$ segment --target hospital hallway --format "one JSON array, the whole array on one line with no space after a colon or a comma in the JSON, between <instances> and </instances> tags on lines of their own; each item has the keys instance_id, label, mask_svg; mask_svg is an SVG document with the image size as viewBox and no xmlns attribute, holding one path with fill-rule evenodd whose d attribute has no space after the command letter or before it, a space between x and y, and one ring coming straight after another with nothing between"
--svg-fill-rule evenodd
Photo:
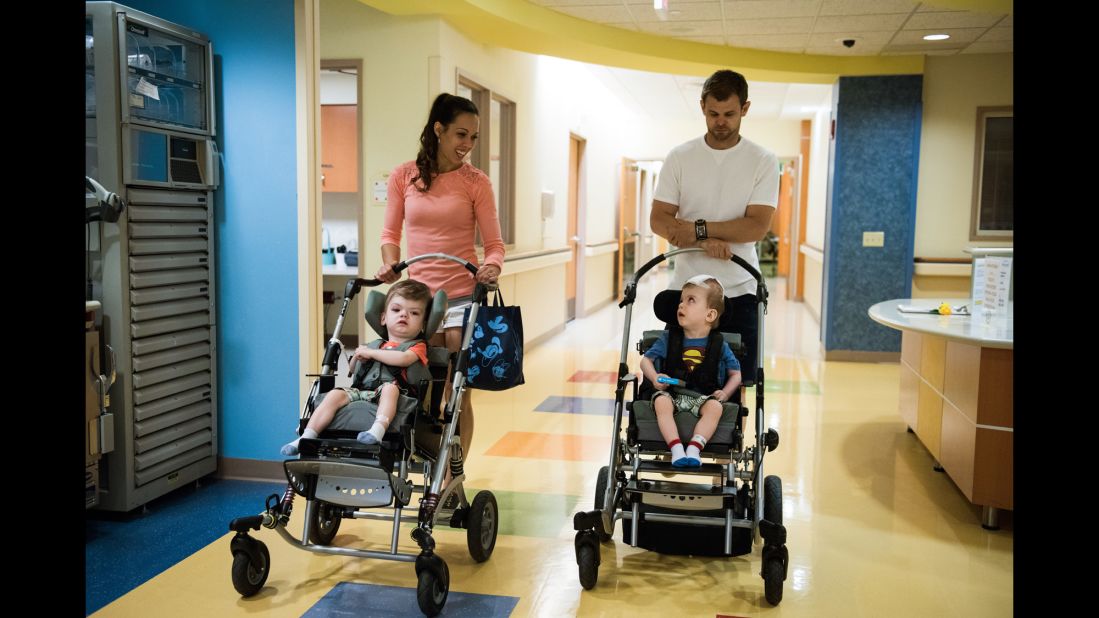
<instances>
[{"instance_id":1,"label":"hospital hallway","mask_svg":"<svg viewBox=\"0 0 1099 618\"><path fill-rule=\"evenodd\" d=\"M823 361L817 322L803 304L785 301L784 279L767 279L770 301L765 323L765 420L782 437L779 447L764 458L764 474L782 477L783 520L788 532L789 566L782 603L774 608L764 599L760 541L747 554L731 557L666 556L624 543L619 521L612 540L602 544L598 583L590 592L580 586L574 548L573 513L592 508L598 470L609 463L615 374L619 360L625 311L611 302L525 353L525 385L505 392L475 391L476 431L466 471L466 496L490 488L499 503L500 528L493 555L485 563L475 563L467 549L466 530L435 527L436 551L449 565L450 592L441 616L693 616L950 617L1011 616L1014 602L1013 513L1002 511L999 531L982 529L980 507L970 504L947 475L933 470L934 459L898 414L899 364ZM258 595L242 599L231 584L230 519L260 513L269 494L282 494L286 481L211 478L183 487L126 515L89 512L86 518L85 613L96 616L420 616L412 563L316 554L291 546L269 528L250 533L270 549L270 575ZM332 544L388 552L391 522L344 519ZM631 324L629 368L638 369L636 342L643 328L661 328L651 309L652 296L666 285L668 273L660 271L642 280ZM300 537L305 500L298 498L287 530ZM400 525L400 551L415 552L410 523ZM270 460L281 460L280 444L270 444ZM414 515L417 494L405 513Z\"/></svg>"}]
</instances>

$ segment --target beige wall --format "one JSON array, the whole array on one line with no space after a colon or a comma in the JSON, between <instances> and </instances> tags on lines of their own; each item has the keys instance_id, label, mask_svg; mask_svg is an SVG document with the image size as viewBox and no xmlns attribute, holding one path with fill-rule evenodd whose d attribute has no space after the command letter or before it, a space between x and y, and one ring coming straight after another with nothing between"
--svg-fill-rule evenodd
<instances>
[{"instance_id":1,"label":"beige wall","mask_svg":"<svg viewBox=\"0 0 1099 618\"><path fill-rule=\"evenodd\" d=\"M598 255L586 257L586 263L587 275L584 282L584 312L586 313L598 308L611 299L616 298L617 292L613 278L617 258L615 251Z\"/></svg>"},{"instance_id":2,"label":"beige wall","mask_svg":"<svg viewBox=\"0 0 1099 618\"><path fill-rule=\"evenodd\" d=\"M807 254L805 261L805 274L804 276L803 301L807 307L819 322L821 314L822 295L823 285L823 262L819 260L815 257Z\"/></svg>"},{"instance_id":3,"label":"beige wall","mask_svg":"<svg viewBox=\"0 0 1099 618\"><path fill-rule=\"evenodd\" d=\"M915 239L915 257L969 257L962 249L975 246L1012 246L1012 241L969 241L969 235L973 193L973 182L976 128L976 109L980 106L1008 106L1013 104L1013 54L927 57L923 84L923 122L921 135Z\"/></svg>"}]
</instances>

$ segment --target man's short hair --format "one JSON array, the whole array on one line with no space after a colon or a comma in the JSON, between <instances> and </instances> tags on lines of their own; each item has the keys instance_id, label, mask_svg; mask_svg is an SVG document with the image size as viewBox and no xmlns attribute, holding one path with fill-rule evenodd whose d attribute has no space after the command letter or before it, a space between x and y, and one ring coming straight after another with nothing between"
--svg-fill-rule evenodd
<instances>
[{"instance_id":1,"label":"man's short hair","mask_svg":"<svg viewBox=\"0 0 1099 618\"><path fill-rule=\"evenodd\" d=\"M703 85L701 99L704 103L707 96L712 96L718 101L727 101L733 94L737 95L742 106L748 99L748 87L747 82L743 75L731 70L719 70L710 76Z\"/></svg>"},{"instance_id":2,"label":"man's short hair","mask_svg":"<svg viewBox=\"0 0 1099 618\"><path fill-rule=\"evenodd\" d=\"M432 299L432 295L428 287L421 282L411 279L407 279L396 283L391 286L388 291L385 300L385 307L388 308L392 298L397 295L399 295L409 301L418 301L424 303L425 308Z\"/></svg>"}]
</instances>

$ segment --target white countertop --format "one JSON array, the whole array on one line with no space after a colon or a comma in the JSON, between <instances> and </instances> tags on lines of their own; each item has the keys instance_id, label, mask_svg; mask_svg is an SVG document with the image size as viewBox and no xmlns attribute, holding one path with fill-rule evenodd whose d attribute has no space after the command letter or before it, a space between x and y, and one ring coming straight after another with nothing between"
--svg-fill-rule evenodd
<instances>
[{"instance_id":1,"label":"white countertop","mask_svg":"<svg viewBox=\"0 0 1099 618\"><path fill-rule=\"evenodd\" d=\"M909 313L900 312L897 307L903 305L926 306L929 310L938 306L941 302L930 299L895 299L878 303L869 308L868 314L871 319L888 327L900 330L909 330L976 344L984 347L1013 349L1013 303L1009 303L1007 315L988 318L982 314L966 316L960 315L944 315ZM973 307L971 299L946 299L953 307L964 304Z\"/></svg>"}]
</instances>

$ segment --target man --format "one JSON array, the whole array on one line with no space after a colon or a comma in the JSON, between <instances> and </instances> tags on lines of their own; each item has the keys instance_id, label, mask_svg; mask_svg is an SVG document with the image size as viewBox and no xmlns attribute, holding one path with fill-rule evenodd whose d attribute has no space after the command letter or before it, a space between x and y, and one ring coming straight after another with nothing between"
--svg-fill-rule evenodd
<instances>
[{"instance_id":1,"label":"man","mask_svg":"<svg viewBox=\"0 0 1099 618\"><path fill-rule=\"evenodd\" d=\"M755 245L769 230L778 199L779 173L777 158L773 153L740 136L741 120L750 107L746 79L732 70L719 70L704 82L700 103L707 127L706 134L674 148L668 155L661 170L650 216L650 228L679 248L700 247L706 252L677 255L669 290L658 295L657 302L675 302L685 281L700 273L711 273L719 279L725 290L726 309L718 330L741 334L746 350L743 374L746 381L755 379L758 326L756 290L756 280L729 258L734 253L759 270Z\"/></svg>"}]
</instances>

